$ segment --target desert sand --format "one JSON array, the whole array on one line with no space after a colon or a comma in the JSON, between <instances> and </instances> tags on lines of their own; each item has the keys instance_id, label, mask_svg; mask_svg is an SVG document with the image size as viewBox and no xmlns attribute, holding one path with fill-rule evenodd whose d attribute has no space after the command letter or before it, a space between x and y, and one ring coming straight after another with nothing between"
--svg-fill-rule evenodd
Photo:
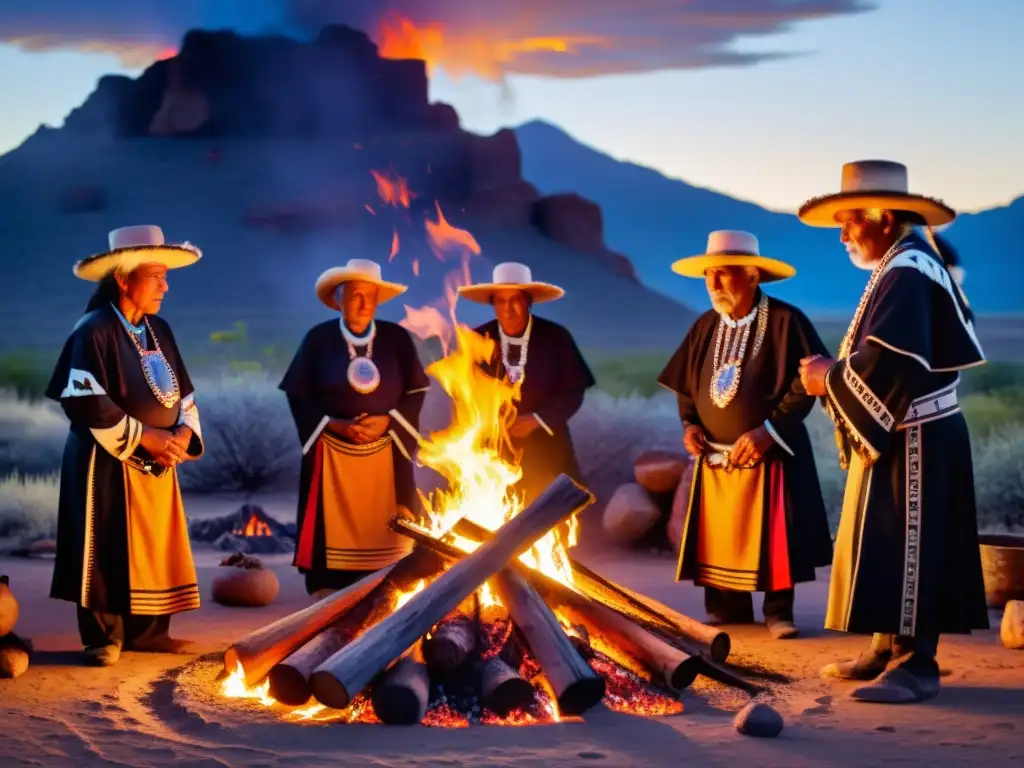
<instances>
[{"instance_id":1,"label":"desert sand","mask_svg":"<svg viewBox=\"0 0 1024 768\"><path fill-rule=\"evenodd\" d=\"M926 704L900 707L859 703L848 699L849 685L819 679L818 670L829 661L857 654L865 640L822 630L829 569L819 569L817 582L797 587L797 622L804 633L798 640L772 641L763 626L731 627L735 660L760 666L792 678L791 684L773 683L762 697L785 717L785 731L776 739L756 739L736 733L732 717L747 701L747 695L701 679L681 695L685 711L670 717L652 718L616 713L598 705L579 722L519 727L480 726L458 729L291 722L252 701L221 699L215 677L220 670L219 652L241 635L309 603L299 574L289 566L290 554L262 558L281 580L281 593L269 607L252 609L224 608L208 598L222 553L207 548L195 550L205 605L172 621L173 634L202 643L205 657L126 654L114 668L81 667L73 605L48 599L52 560L0 558L0 573L7 573L23 609L16 632L36 644L32 667L20 678L0 681L0 754L3 766L264 766L560 766L777 765L850 765L962 763L1009 764L1020 760L1024 718L1024 652L1006 650L998 641L998 612L991 613L993 629L967 637L946 637L939 646L944 688L938 699ZM703 615L701 592L689 584L675 584L672 557L618 550L589 543L579 558L602 574L701 619ZM231 511L227 499L188 504L192 515ZM288 499L254 499L281 520L290 518Z\"/></svg>"}]
</instances>

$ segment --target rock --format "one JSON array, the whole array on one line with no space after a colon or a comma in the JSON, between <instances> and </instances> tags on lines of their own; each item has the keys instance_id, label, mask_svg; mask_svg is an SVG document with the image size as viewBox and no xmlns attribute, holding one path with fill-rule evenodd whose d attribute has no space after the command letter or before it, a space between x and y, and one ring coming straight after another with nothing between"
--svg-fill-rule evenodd
<instances>
[{"instance_id":1,"label":"rock","mask_svg":"<svg viewBox=\"0 0 1024 768\"><path fill-rule=\"evenodd\" d=\"M11 633L0 637L0 679L16 678L24 673L29 668L32 646L30 642Z\"/></svg>"},{"instance_id":2,"label":"rock","mask_svg":"<svg viewBox=\"0 0 1024 768\"><path fill-rule=\"evenodd\" d=\"M771 738L777 737L783 730L784 722L782 716L774 709L766 704L758 702L751 702L737 713L734 723L736 730L741 734L754 737Z\"/></svg>"},{"instance_id":3,"label":"rock","mask_svg":"<svg viewBox=\"0 0 1024 768\"><path fill-rule=\"evenodd\" d=\"M436 102L428 105L427 114L427 125L430 130L442 132L456 132L460 130L461 126L460 118L457 111L452 105L442 102Z\"/></svg>"},{"instance_id":4,"label":"rock","mask_svg":"<svg viewBox=\"0 0 1024 768\"><path fill-rule=\"evenodd\" d=\"M667 534L674 550L679 551L689 503L692 480L695 463L690 461L681 476L674 495L667 527Z\"/></svg>"},{"instance_id":5,"label":"rock","mask_svg":"<svg viewBox=\"0 0 1024 768\"><path fill-rule=\"evenodd\" d=\"M627 257L609 250L603 240L603 216L600 207L592 201L576 193L563 193L544 196L533 204L531 222L542 234L569 247L587 254L604 264L617 274L638 281L635 269Z\"/></svg>"},{"instance_id":6,"label":"rock","mask_svg":"<svg viewBox=\"0 0 1024 768\"><path fill-rule=\"evenodd\" d=\"M227 571L216 577L212 587L212 596L214 601L223 605L237 607L261 607L269 604L277 597L280 585L276 575L270 570L265 568L259 559L239 554L235 554L220 563Z\"/></svg>"},{"instance_id":7,"label":"rock","mask_svg":"<svg viewBox=\"0 0 1024 768\"><path fill-rule=\"evenodd\" d=\"M682 476L690 462L689 458L685 453L659 450L653 450L642 453L634 462L634 475L637 483L649 491L655 493L663 493L671 491L677 487Z\"/></svg>"},{"instance_id":8,"label":"rock","mask_svg":"<svg viewBox=\"0 0 1024 768\"><path fill-rule=\"evenodd\" d=\"M161 103L149 126L149 134L161 136L192 133L202 128L210 117L209 102L203 93L185 87L181 80L180 68L175 60L170 67L168 82L163 94Z\"/></svg>"},{"instance_id":9,"label":"rock","mask_svg":"<svg viewBox=\"0 0 1024 768\"><path fill-rule=\"evenodd\" d=\"M505 228L521 228L530 226L532 205L540 196L535 187L526 181L519 181L514 183L475 192L465 205L466 215L485 221L495 226Z\"/></svg>"},{"instance_id":10,"label":"rock","mask_svg":"<svg viewBox=\"0 0 1024 768\"><path fill-rule=\"evenodd\" d=\"M1001 624L1000 635L1001 641L1006 648L1013 649L1024 649L1024 601L1018 600L1011 600L1006 603Z\"/></svg>"},{"instance_id":11,"label":"rock","mask_svg":"<svg viewBox=\"0 0 1024 768\"><path fill-rule=\"evenodd\" d=\"M501 129L491 136L465 135L465 140L468 150L471 179L471 195L483 191L517 184L522 181L521 168L521 153L515 133L509 129Z\"/></svg>"},{"instance_id":12,"label":"rock","mask_svg":"<svg viewBox=\"0 0 1024 768\"><path fill-rule=\"evenodd\" d=\"M97 185L86 185L75 187L65 190L59 195L57 207L59 212L63 214L85 213L103 210L107 205L107 195L104 188Z\"/></svg>"},{"instance_id":13,"label":"rock","mask_svg":"<svg viewBox=\"0 0 1024 768\"><path fill-rule=\"evenodd\" d=\"M609 500L604 510L603 519L604 530L610 539L619 544L631 544L642 538L659 519L661 512L648 493L640 484L629 483L619 487Z\"/></svg>"},{"instance_id":14,"label":"rock","mask_svg":"<svg viewBox=\"0 0 1024 768\"><path fill-rule=\"evenodd\" d=\"M9 582L9 577L6 575L0 575L0 637L7 635L13 631L19 617L19 604L16 598L10 589Z\"/></svg>"}]
</instances>

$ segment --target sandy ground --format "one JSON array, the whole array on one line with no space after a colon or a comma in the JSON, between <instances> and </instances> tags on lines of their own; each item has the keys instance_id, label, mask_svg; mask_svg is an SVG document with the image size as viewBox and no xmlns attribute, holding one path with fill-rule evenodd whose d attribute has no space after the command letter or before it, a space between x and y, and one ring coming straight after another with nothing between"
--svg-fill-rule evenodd
<instances>
[{"instance_id":1,"label":"sandy ground","mask_svg":"<svg viewBox=\"0 0 1024 768\"><path fill-rule=\"evenodd\" d=\"M17 766L289 766L605 766L734 765L741 761L784 766L964 763L1008 764L1020 759L1024 720L1024 653L1003 648L998 641L998 614L992 613L993 630L968 637L944 638L939 651L945 687L935 702L898 708L858 703L847 698L848 686L819 679L818 670L828 661L857 654L864 639L822 631L828 571L821 570L815 583L798 587L797 619L804 636L792 641L772 641L762 626L730 628L735 657L792 677L793 683L775 686L764 696L785 716L786 730L776 739L755 739L736 734L731 720L747 696L701 679L681 695L686 711L673 717L650 718L614 713L600 706L587 713L584 722L514 728L489 726L455 729L288 722L251 702L220 700L214 676L220 668L215 655L203 658L126 654L115 668L81 667L73 605L47 599L52 562L46 560L0 559L0 573L8 573L23 610L16 632L34 641L37 651L32 668L20 678L0 682L0 763L6 768ZM174 635L200 641L212 655L249 631L308 604L300 576L288 565L289 556L263 558L281 578L281 592L274 604L262 609L228 609L207 599L221 553L197 549L196 557L205 603L200 611L174 618ZM700 591L672 581L673 559L591 547L582 559L602 574L697 617L703 617ZM287 511L286 500L260 500L273 513ZM209 514L222 504L190 505L192 514Z\"/></svg>"}]
</instances>

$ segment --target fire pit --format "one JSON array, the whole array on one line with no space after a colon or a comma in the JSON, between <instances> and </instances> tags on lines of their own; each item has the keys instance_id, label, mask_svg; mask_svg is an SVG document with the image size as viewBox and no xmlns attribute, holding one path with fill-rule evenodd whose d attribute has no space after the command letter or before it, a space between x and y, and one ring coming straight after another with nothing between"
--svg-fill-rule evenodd
<instances>
[{"instance_id":1,"label":"fire pit","mask_svg":"<svg viewBox=\"0 0 1024 768\"><path fill-rule=\"evenodd\" d=\"M526 508L512 491L522 471L501 456L519 387L488 378L477 364L494 353L494 342L458 325L456 350L426 368L453 400L452 425L425 439L395 411L391 417L418 440L418 462L442 475L449 483L426 498L421 519L395 518L391 528L414 541L413 551L395 564L241 639L225 651L221 693L228 698L253 699L291 719L447 726L548 723L579 717L602 701L612 709L647 714L680 713L679 693L701 674L752 693L761 690L721 664L729 653L728 636L599 576L568 556L577 531L576 515L595 500L588 491L563 474Z\"/></svg>"},{"instance_id":2,"label":"fire pit","mask_svg":"<svg viewBox=\"0 0 1024 768\"><path fill-rule=\"evenodd\" d=\"M277 521L258 506L247 503L233 513L216 518L190 521L189 532L191 540L209 543L219 550L244 554L280 554L294 551L296 534L294 524L285 525Z\"/></svg>"}]
</instances>

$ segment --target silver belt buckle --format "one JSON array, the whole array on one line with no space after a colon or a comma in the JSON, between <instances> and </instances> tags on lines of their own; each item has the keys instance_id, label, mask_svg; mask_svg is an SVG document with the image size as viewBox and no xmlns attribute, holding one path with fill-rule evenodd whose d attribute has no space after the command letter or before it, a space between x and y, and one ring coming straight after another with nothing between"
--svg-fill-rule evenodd
<instances>
[{"instance_id":1,"label":"silver belt buckle","mask_svg":"<svg viewBox=\"0 0 1024 768\"><path fill-rule=\"evenodd\" d=\"M716 452L705 454L705 462L709 467L716 468L725 468L727 469L731 467L730 459L728 451L716 451Z\"/></svg>"}]
</instances>

